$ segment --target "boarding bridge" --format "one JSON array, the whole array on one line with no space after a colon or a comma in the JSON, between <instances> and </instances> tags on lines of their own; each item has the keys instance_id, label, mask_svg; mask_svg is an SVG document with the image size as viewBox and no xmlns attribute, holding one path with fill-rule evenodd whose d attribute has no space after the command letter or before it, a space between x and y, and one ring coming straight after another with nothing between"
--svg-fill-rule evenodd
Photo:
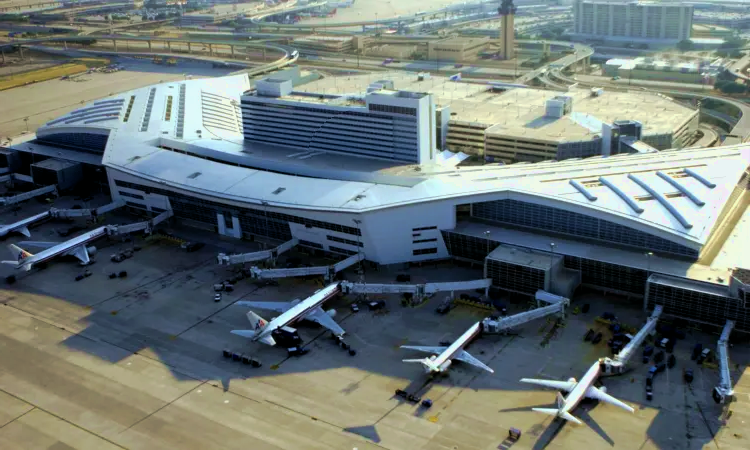
<instances>
[{"instance_id":1,"label":"boarding bridge","mask_svg":"<svg viewBox=\"0 0 750 450\"><path fill-rule=\"evenodd\" d=\"M90 218L96 216L102 215L119 208L125 205L125 202L121 200L116 201L102 206L98 208L90 209L65 209L51 208L49 212L52 218Z\"/></svg>"},{"instance_id":2,"label":"boarding bridge","mask_svg":"<svg viewBox=\"0 0 750 450\"><path fill-rule=\"evenodd\" d=\"M728 348L728 342L729 336L734 326L734 321L728 320L727 321L717 344L717 354L720 371L720 377L718 386L714 388L713 395L714 400L718 403L729 403L733 396L732 380L730 374Z\"/></svg>"},{"instance_id":3,"label":"boarding bridge","mask_svg":"<svg viewBox=\"0 0 750 450\"><path fill-rule=\"evenodd\" d=\"M512 329L520 326L532 321L556 314L564 318L565 310L570 304L570 300L564 297L554 295L540 290L535 296L538 306L541 301L551 305L538 308L511 316L497 319L491 318L486 318L482 320L482 330L484 333L495 334L505 333Z\"/></svg>"},{"instance_id":4,"label":"boarding bridge","mask_svg":"<svg viewBox=\"0 0 750 450\"><path fill-rule=\"evenodd\" d=\"M42 187L28 192L9 197L4 197L0 198L0 205L11 205L15 204L49 193L53 192L57 193L57 187L54 185Z\"/></svg>"},{"instance_id":5,"label":"boarding bridge","mask_svg":"<svg viewBox=\"0 0 750 450\"><path fill-rule=\"evenodd\" d=\"M478 280L453 282L431 283L417 285L411 284L389 284L361 283L343 282L341 286L342 290L345 294L400 294L409 293L417 297L422 297L440 292L452 292L462 290L469 290L481 288L488 289L491 284L491 279L482 279Z\"/></svg>"},{"instance_id":6,"label":"boarding bridge","mask_svg":"<svg viewBox=\"0 0 750 450\"><path fill-rule=\"evenodd\" d=\"M228 255L224 253L219 253L217 257L218 263L220 265L233 265L272 259L276 259L281 254L290 250L298 244L298 240L295 238L292 239L272 249L262 251L240 254Z\"/></svg>"},{"instance_id":7,"label":"boarding bridge","mask_svg":"<svg viewBox=\"0 0 750 450\"><path fill-rule=\"evenodd\" d=\"M261 269L254 266L250 268L251 277L258 279L267 279L292 277L313 276L323 276L329 281L333 280L338 272L342 271L364 259L364 254L358 253L347 258L333 265L329 266L302 267L298 268L276 269Z\"/></svg>"},{"instance_id":8,"label":"boarding bridge","mask_svg":"<svg viewBox=\"0 0 750 450\"><path fill-rule=\"evenodd\" d=\"M663 305L656 305L652 314L646 323L624 348L613 358L602 358L604 369L601 375L618 375L624 373L627 365L633 354L643 343L648 335L653 333L659 318L663 310Z\"/></svg>"},{"instance_id":9,"label":"boarding bridge","mask_svg":"<svg viewBox=\"0 0 750 450\"><path fill-rule=\"evenodd\" d=\"M108 234L111 236L121 236L136 232L142 231L146 233L151 233L155 227L155 226L173 216L172 210L168 210L161 213L155 217L147 221L138 222L132 224L107 226Z\"/></svg>"}]
</instances>

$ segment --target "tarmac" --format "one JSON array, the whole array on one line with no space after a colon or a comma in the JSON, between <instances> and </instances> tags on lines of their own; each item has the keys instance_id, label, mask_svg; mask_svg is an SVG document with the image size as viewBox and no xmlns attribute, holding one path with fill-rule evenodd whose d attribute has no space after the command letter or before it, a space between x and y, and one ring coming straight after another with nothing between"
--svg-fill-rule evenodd
<instances>
[{"instance_id":1,"label":"tarmac","mask_svg":"<svg viewBox=\"0 0 750 450\"><path fill-rule=\"evenodd\" d=\"M311 281L282 280L278 286L260 286L243 279L218 302L214 302L212 285L232 276L232 270L216 265L216 252L250 251L261 244L219 239L212 234L168 223L167 229L182 239L207 243L201 250L189 254L175 243L146 240L96 242L98 262L86 268L93 274L78 282L73 278L85 269L63 258L0 289L0 448L4 449L359 449L487 450L492 449L698 449L716 445L713 437L720 428L721 409L710 397L718 376L716 370L698 368L688 355L695 341L713 347L718 336L694 331L676 345L677 366L656 377L654 401L646 402L644 387L647 368L637 352L628 375L602 379L608 393L636 407L634 415L605 404L584 403L573 413L586 422L583 426L564 424L529 409L553 405L556 392L518 383L521 377L579 378L597 357L608 356L607 335L598 346L582 341L587 329L598 326L593 318L608 310L636 327L646 318L640 310L640 302L584 291L575 297L573 306L591 303L588 314L569 314L564 326L553 333L551 323L541 320L525 325L512 336L484 336L467 350L495 370L494 375L456 362L447 377L428 380L421 366L400 362L419 355L397 347L404 344L433 345L455 338L488 313L460 305L443 317L434 311L445 296L436 296L420 307L403 307L396 296L385 296L387 311L350 310L351 298L335 299L324 307L337 309L336 319L347 332L347 341L358 353L353 357L337 347L324 329L302 323L297 327L311 352L305 356L288 358L285 350L251 343L229 331L249 327L245 308L232 305L237 300L286 301L311 295L320 285ZM441 263L405 269L414 282L480 279L482 270ZM257 357L264 365L258 369L222 357L223 348ZM736 344L730 351L737 376L750 358L747 344ZM32 229L32 240L61 240L53 231L63 225L51 222ZM402 400L393 394L399 388L435 402L429 410ZM0 222L9 223L37 212L44 206L31 201L15 216L3 213ZM367 282L395 282L396 271L365 271ZM120 263L110 262L109 254L138 245L133 258ZM107 216L108 223L129 223L139 220L131 215ZM695 379L690 386L681 381L684 367L695 367ZM506 440L510 426L523 431L518 443ZM525 302L509 304L511 314L528 306ZM108 274L125 270L127 278L108 279ZM12 266L1 266L0 277L13 273ZM748 448L740 438L729 436L741 448ZM319 257L304 257L306 262L319 264ZM26 239L12 235L5 243ZM270 320L269 311L255 311Z\"/></svg>"}]
</instances>

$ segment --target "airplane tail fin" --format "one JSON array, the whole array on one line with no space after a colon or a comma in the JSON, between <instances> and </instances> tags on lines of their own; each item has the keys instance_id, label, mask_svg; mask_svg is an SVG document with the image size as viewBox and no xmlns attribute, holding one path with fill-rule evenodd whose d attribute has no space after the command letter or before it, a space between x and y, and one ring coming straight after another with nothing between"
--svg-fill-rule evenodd
<instances>
[{"instance_id":1,"label":"airplane tail fin","mask_svg":"<svg viewBox=\"0 0 750 450\"><path fill-rule=\"evenodd\" d=\"M431 359L427 358L422 358L418 359L406 359L402 360L403 362L410 363L419 363L423 364L423 365L427 371L437 371L440 369L439 368Z\"/></svg>"},{"instance_id":2,"label":"airplane tail fin","mask_svg":"<svg viewBox=\"0 0 750 450\"><path fill-rule=\"evenodd\" d=\"M247 318L251 324L253 329L257 333L263 330L268 323L267 321L253 311L248 311L246 315Z\"/></svg>"},{"instance_id":3,"label":"airplane tail fin","mask_svg":"<svg viewBox=\"0 0 750 450\"><path fill-rule=\"evenodd\" d=\"M564 398L560 392L558 390L556 401L558 409L561 409L564 405L565 401Z\"/></svg>"},{"instance_id":4,"label":"airplane tail fin","mask_svg":"<svg viewBox=\"0 0 750 450\"><path fill-rule=\"evenodd\" d=\"M8 248L13 255L16 262L16 264L33 255L29 252L13 244L9 244Z\"/></svg>"},{"instance_id":5,"label":"airplane tail fin","mask_svg":"<svg viewBox=\"0 0 750 450\"><path fill-rule=\"evenodd\" d=\"M551 408L532 408L532 410L538 412L556 417L560 417L568 421L578 424L582 424L582 422L574 416L568 412L557 409Z\"/></svg>"}]
</instances>

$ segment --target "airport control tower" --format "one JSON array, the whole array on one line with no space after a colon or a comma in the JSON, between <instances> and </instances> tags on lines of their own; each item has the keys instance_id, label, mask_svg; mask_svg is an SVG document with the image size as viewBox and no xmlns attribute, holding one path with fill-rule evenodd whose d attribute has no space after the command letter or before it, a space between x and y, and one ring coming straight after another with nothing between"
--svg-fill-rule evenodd
<instances>
[{"instance_id":1,"label":"airport control tower","mask_svg":"<svg viewBox=\"0 0 750 450\"><path fill-rule=\"evenodd\" d=\"M502 17L501 22L501 31L502 35L501 44L501 57L506 60L513 59L515 56L514 47L515 43L514 16L516 12L516 7L513 3L513 0L502 0L501 6L498 10L499 15Z\"/></svg>"}]
</instances>

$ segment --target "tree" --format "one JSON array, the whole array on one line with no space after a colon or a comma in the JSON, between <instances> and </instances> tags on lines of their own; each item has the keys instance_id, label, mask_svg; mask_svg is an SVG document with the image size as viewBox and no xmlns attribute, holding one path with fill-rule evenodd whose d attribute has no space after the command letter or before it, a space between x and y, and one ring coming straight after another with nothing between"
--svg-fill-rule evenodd
<instances>
[{"instance_id":1,"label":"tree","mask_svg":"<svg viewBox=\"0 0 750 450\"><path fill-rule=\"evenodd\" d=\"M677 43L677 49L682 52L692 51L695 47L694 43L689 39L685 39Z\"/></svg>"},{"instance_id":2,"label":"tree","mask_svg":"<svg viewBox=\"0 0 750 450\"><path fill-rule=\"evenodd\" d=\"M729 94L742 94L746 92L748 88L744 84L740 84L735 82L723 82L719 88L722 93Z\"/></svg>"}]
</instances>

